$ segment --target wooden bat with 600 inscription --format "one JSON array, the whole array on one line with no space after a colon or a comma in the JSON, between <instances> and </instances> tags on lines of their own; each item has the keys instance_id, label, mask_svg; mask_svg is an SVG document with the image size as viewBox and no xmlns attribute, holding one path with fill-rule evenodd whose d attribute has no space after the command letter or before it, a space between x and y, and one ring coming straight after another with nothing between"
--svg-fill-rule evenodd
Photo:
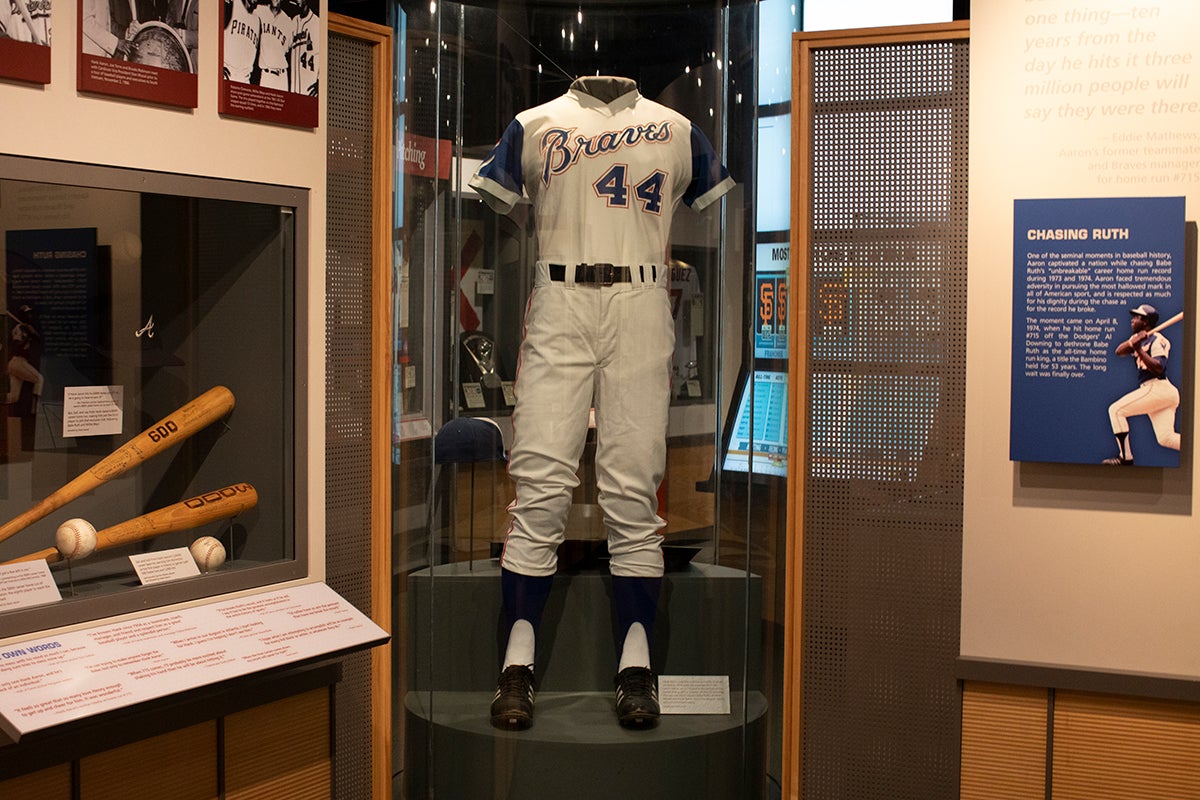
<instances>
[{"instance_id":1,"label":"wooden bat with 600 inscription","mask_svg":"<svg viewBox=\"0 0 1200 800\"><path fill-rule=\"evenodd\" d=\"M0 543L66 504L137 466L170 447L188 438L231 411L235 402L232 392L224 386L215 386L143 431L89 469L60 488L25 512L0 527Z\"/></svg>"}]
</instances>

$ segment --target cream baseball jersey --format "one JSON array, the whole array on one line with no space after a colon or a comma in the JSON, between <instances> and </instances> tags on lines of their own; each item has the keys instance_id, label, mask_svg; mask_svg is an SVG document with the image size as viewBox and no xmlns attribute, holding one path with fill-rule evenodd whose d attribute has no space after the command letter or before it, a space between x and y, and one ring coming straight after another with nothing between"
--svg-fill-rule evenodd
<instances>
[{"instance_id":1,"label":"cream baseball jersey","mask_svg":"<svg viewBox=\"0 0 1200 800\"><path fill-rule=\"evenodd\" d=\"M229 17L224 33L223 65L225 79L243 83L250 83L258 48L261 32L261 23L254 10L255 5L247 0L233 0L227 6Z\"/></svg>"},{"instance_id":2,"label":"cream baseball jersey","mask_svg":"<svg viewBox=\"0 0 1200 800\"><path fill-rule=\"evenodd\" d=\"M256 15L259 19L261 33L258 47L257 64L260 69L259 84L266 87L285 91L289 89L288 64L288 53L295 30L295 20L282 10L282 4L277 5L259 5L256 9Z\"/></svg>"},{"instance_id":3,"label":"cream baseball jersey","mask_svg":"<svg viewBox=\"0 0 1200 800\"><path fill-rule=\"evenodd\" d=\"M289 57L289 63L292 92L316 96L319 77L319 19L306 4L296 19L296 30L293 36Z\"/></svg>"},{"instance_id":4,"label":"cream baseball jersey","mask_svg":"<svg viewBox=\"0 0 1200 800\"><path fill-rule=\"evenodd\" d=\"M672 216L680 201L700 211L718 199L735 184L704 134L682 114L640 95L633 80L600 76L577 79L563 96L517 114L470 183L494 211L507 214L525 193L534 204L539 260L572 264L597 262L636 266L665 263Z\"/></svg>"}]
</instances>

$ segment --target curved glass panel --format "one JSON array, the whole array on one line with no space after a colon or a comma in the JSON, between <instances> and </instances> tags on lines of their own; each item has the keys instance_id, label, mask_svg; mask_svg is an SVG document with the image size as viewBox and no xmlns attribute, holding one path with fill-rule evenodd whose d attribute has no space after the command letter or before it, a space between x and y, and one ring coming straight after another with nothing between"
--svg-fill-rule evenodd
<instances>
[{"instance_id":1,"label":"curved glass panel","mask_svg":"<svg viewBox=\"0 0 1200 800\"><path fill-rule=\"evenodd\" d=\"M779 777L785 482L778 449L785 447L786 372L786 229L757 243L754 206L759 112L755 101L758 4L489 5L404 3L397 15L396 360L396 647L395 771L407 797L570 796L762 797ZM540 311L538 291L570 284L576 299L617 293L622 283L664 288L670 317L662 385L608 389L600 370L580 403L556 397L514 415L519 397L534 394L530 323L551 313ZM661 518L663 574L648 643L663 712L657 723L634 730L619 724L614 687L627 632L618 578L628 577L613 486L646 468L636 459L609 466L603 453L643 393L667 403L664 475L650 501ZM511 572L513 512L522 438L565 451L564 531L533 642L533 726L518 731L492 724L490 708L511 639L501 571ZM565 120L536 141L547 147L537 175L520 172L521 186L495 171L501 137L538 124L526 111L561 101L578 78L631 79L640 95L686 120L679 142L707 141L734 181L693 206L659 207L674 168L668 159L644 169L632 149L654 131L620 122L597 133ZM616 207L670 221L659 258L620 256L625 231L600 232L606 212ZM548 209L539 194L567 169L586 160L601 165L585 207ZM592 255L558 259L556 225ZM585 91L607 109L625 90L606 96L606 81L592 81ZM770 331L763 331L763 281L771 282ZM582 405L582 415L569 436L559 421ZM788 154L766 160L773 173L787 175ZM600 324L584 335L588 347L613 330ZM763 265L781 247L782 268ZM631 349L654 351L648 335ZM586 316L576 307L560 325Z\"/></svg>"}]
</instances>

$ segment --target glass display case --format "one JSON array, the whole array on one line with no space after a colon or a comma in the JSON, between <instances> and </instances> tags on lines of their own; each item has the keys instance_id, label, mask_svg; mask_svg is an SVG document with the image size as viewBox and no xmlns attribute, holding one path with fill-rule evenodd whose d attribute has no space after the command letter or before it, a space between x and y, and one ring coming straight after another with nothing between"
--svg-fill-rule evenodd
<instances>
[{"instance_id":1,"label":"glass display case","mask_svg":"<svg viewBox=\"0 0 1200 800\"><path fill-rule=\"evenodd\" d=\"M0 518L0 632L15 635L307 576L305 485L304 403L299 388L305 367L305 276L308 198L304 190L0 155L0 235L4 242L3 403L0 407Z\"/></svg>"},{"instance_id":2,"label":"glass display case","mask_svg":"<svg viewBox=\"0 0 1200 800\"><path fill-rule=\"evenodd\" d=\"M395 253L395 588L395 771L405 797L568 796L763 797L780 776L785 488L781 411L786 408L786 352L757 353L763 334L755 209L759 111L756 99L759 3L415 3L401 2L393 22L397 33ZM709 141L736 184L702 212L682 204L671 220L668 252L662 253L673 326L665 475L656 493L666 570L650 650L653 671L676 690L675 705L646 731L622 729L612 708L619 636L612 616L609 534L598 496L595 454L605 429L598 396L585 438L534 663L537 711L531 729L514 732L491 727L488 716L508 633L501 621L501 556L515 494L507 472L530 294L548 268L528 192L506 213L497 213L470 184L515 116L561 96L581 76L621 77L635 81L639 94L681 114ZM596 182L597 203L625 202L614 190L626 187L635 202L652 200L652 183ZM687 705L714 684L726 710ZM785 310L787 293L777 264L771 288ZM763 162L781 175L789 170L786 154ZM768 240L786 257L786 230Z\"/></svg>"}]
</instances>

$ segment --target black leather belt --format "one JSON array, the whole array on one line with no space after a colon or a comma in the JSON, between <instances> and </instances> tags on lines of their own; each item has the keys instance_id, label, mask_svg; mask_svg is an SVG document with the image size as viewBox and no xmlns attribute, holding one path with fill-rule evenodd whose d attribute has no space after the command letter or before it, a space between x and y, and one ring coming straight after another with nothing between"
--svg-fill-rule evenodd
<instances>
[{"instance_id":1,"label":"black leather belt","mask_svg":"<svg viewBox=\"0 0 1200 800\"><path fill-rule=\"evenodd\" d=\"M645 265L634 268L628 266L605 263L592 263L575 265L574 284L607 286L617 283L632 283L634 269L638 270L641 280L655 282L657 278L657 265ZM550 279L554 281L565 281L566 265L551 263L548 264Z\"/></svg>"}]
</instances>

